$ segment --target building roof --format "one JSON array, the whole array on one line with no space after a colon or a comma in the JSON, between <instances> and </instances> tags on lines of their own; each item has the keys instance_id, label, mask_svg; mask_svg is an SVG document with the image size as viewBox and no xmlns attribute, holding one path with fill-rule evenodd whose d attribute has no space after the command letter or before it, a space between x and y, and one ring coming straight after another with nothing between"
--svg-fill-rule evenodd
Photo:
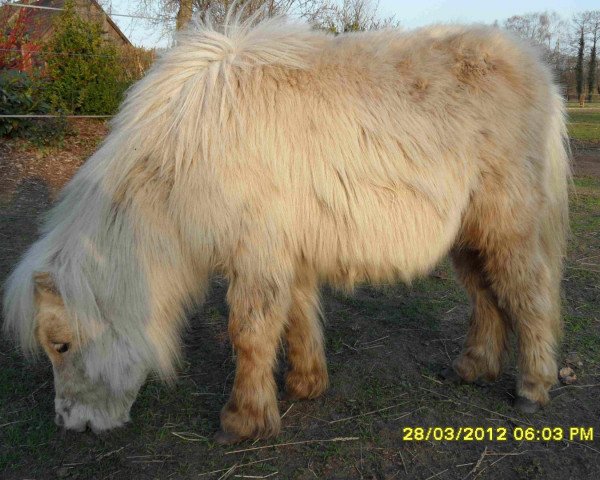
<instances>
[{"instance_id":1,"label":"building roof","mask_svg":"<svg viewBox=\"0 0 600 480\"><path fill-rule=\"evenodd\" d=\"M45 8L28 8L28 19L30 19L27 32L31 40L36 40L43 39L51 33L53 27L54 21L64 7L65 0L39 0L31 2L23 1L12 2L15 4L28 4L37 7L47 7ZM131 45L129 40L96 0L76 0L76 7L81 13L81 9L90 6L97 12L86 12L86 17L100 17L100 20L104 19L108 25L124 44ZM1 9L11 9L16 15L21 8L8 5L4 5Z\"/></svg>"}]
</instances>

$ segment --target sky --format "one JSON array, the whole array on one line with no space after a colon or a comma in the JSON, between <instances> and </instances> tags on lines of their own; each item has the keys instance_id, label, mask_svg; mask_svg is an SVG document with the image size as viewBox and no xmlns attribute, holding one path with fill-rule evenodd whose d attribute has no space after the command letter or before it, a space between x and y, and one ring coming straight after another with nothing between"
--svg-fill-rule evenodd
<instances>
[{"instance_id":1,"label":"sky","mask_svg":"<svg viewBox=\"0 0 600 480\"><path fill-rule=\"evenodd\" d=\"M469 23L478 22L491 23L495 20L502 20L514 15L539 11L555 11L566 18L578 11L591 10L600 8L600 0L505 0L501 1L471 0L420 0L416 1L380 0L380 9L383 15L395 14L405 28L412 28L439 22L454 22Z\"/></svg>"},{"instance_id":2,"label":"sky","mask_svg":"<svg viewBox=\"0 0 600 480\"><path fill-rule=\"evenodd\" d=\"M395 15L403 28L413 28L433 23L443 23L454 22L469 23L478 22L491 23L495 20L501 21L513 15L539 11L555 11L565 18L569 18L575 12L600 8L600 0L478 0L419 0L415 1L381 0L379 10L382 16ZM154 27L143 20L118 17L113 17L113 19L134 44L150 48L167 46L169 40L158 27ZM137 2L124 0L112 0L112 12L117 13L131 14L135 13L135 6Z\"/></svg>"}]
</instances>

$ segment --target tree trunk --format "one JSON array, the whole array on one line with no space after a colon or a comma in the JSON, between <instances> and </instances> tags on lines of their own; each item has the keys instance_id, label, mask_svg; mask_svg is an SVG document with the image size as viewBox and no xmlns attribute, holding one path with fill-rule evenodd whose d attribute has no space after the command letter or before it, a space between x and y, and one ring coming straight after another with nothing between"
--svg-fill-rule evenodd
<instances>
[{"instance_id":1,"label":"tree trunk","mask_svg":"<svg viewBox=\"0 0 600 480\"><path fill-rule=\"evenodd\" d=\"M585 30L583 25L580 30L580 34L578 54L577 60L576 73L576 77L577 97L580 99L583 93L584 85L584 72L583 65L584 59L585 37Z\"/></svg>"},{"instance_id":2,"label":"tree trunk","mask_svg":"<svg viewBox=\"0 0 600 480\"><path fill-rule=\"evenodd\" d=\"M592 102L592 96L595 89L596 76L597 60L596 56L597 50L596 52L597 37L594 37L592 46L590 54L589 66L588 75L588 102Z\"/></svg>"},{"instance_id":3,"label":"tree trunk","mask_svg":"<svg viewBox=\"0 0 600 480\"><path fill-rule=\"evenodd\" d=\"M192 18L193 0L179 0L179 8L176 19L176 29L180 30L186 27Z\"/></svg>"}]
</instances>

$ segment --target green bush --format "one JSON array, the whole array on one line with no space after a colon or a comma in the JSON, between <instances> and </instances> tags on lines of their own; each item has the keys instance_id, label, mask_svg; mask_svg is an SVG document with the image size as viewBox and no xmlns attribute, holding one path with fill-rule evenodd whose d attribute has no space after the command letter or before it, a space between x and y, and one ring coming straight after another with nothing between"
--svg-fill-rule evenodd
<instances>
[{"instance_id":1,"label":"green bush","mask_svg":"<svg viewBox=\"0 0 600 480\"><path fill-rule=\"evenodd\" d=\"M42 78L35 71L29 74L15 70L0 70L0 114L9 115L35 115L52 113L51 106L44 101L43 92L48 83L46 79ZM60 116L55 118L0 118L0 136L25 138L39 146L53 144L62 140L68 132L68 126L65 117Z\"/></svg>"},{"instance_id":2,"label":"green bush","mask_svg":"<svg viewBox=\"0 0 600 480\"><path fill-rule=\"evenodd\" d=\"M100 25L83 19L77 14L72 1L67 1L65 5L65 9L58 18L53 36L45 47L47 53L45 73L51 80L45 93L49 102L56 111L70 114L74 113L85 114L113 114L117 109L128 86L115 45L103 39Z\"/></svg>"},{"instance_id":3,"label":"green bush","mask_svg":"<svg viewBox=\"0 0 600 480\"><path fill-rule=\"evenodd\" d=\"M0 70L0 114L8 115L44 114L50 112L50 107L39 93L42 89L43 81L34 75L30 76L29 74L15 70ZM10 136L22 133L24 129L32 127L32 120L24 118L0 118L0 136Z\"/></svg>"}]
</instances>

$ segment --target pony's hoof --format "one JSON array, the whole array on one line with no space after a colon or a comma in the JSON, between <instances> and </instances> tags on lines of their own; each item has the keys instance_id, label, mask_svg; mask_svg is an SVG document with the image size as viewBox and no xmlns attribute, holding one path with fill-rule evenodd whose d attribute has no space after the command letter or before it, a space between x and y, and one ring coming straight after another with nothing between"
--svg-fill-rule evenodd
<instances>
[{"instance_id":1,"label":"pony's hoof","mask_svg":"<svg viewBox=\"0 0 600 480\"><path fill-rule=\"evenodd\" d=\"M440 372L440 377L447 383L456 384L456 385L460 384L465 383L458 373L451 366L446 368Z\"/></svg>"},{"instance_id":2,"label":"pony's hoof","mask_svg":"<svg viewBox=\"0 0 600 480\"><path fill-rule=\"evenodd\" d=\"M514 407L520 412L526 414L531 414L535 413L541 409L541 403L533 401L522 396L517 396L517 399L515 400Z\"/></svg>"},{"instance_id":3,"label":"pony's hoof","mask_svg":"<svg viewBox=\"0 0 600 480\"><path fill-rule=\"evenodd\" d=\"M215 434L214 439L216 443L223 446L236 444L241 442L246 439L234 433L227 432L222 430L220 430Z\"/></svg>"}]
</instances>

